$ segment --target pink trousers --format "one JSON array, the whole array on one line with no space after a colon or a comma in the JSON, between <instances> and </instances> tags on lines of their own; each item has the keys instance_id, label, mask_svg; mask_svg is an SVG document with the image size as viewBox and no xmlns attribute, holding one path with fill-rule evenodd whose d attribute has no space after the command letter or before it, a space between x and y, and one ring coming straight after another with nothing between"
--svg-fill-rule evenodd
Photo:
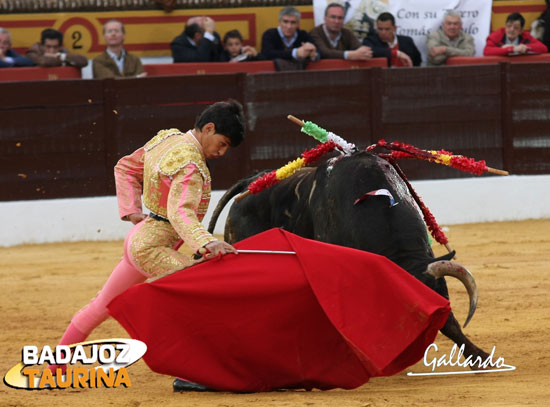
<instances>
[{"instance_id":1,"label":"pink trousers","mask_svg":"<svg viewBox=\"0 0 550 407\"><path fill-rule=\"evenodd\" d=\"M89 304L75 314L60 341L58 345L68 345L81 342L85 340L95 328L108 318L108 314L107 305L117 296L129 288L144 281L151 276L140 268L134 261L130 253L130 246L133 236L143 225L144 220L133 227L127 236L124 243L124 253L122 258L112 272L104 285L96 297L91 300ZM64 372L67 366L51 365L48 368L55 374L57 368L60 368ZM181 239L172 249L176 250L182 245Z\"/></svg>"},{"instance_id":2,"label":"pink trousers","mask_svg":"<svg viewBox=\"0 0 550 407\"><path fill-rule=\"evenodd\" d=\"M127 236L124 243L124 253L122 259L114 269L98 294L91 302L74 315L71 322L59 343L61 345L68 345L80 342L86 339L92 331L104 321L108 316L107 306L111 300L132 286L144 281L151 276L138 267L130 256L129 246L133 236L143 224L143 221L134 226Z\"/></svg>"}]
</instances>

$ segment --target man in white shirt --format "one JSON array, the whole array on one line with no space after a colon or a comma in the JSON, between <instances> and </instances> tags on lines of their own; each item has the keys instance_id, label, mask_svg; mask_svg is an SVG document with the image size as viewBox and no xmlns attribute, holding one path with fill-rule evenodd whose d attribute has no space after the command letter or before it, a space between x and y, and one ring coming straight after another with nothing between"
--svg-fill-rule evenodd
<instances>
[{"instance_id":1,"label":"man in white shirt","mask_svg":"<svg viewBox=\"0 0 550 407\"><path fill-rule=\"evenodd\" d=\"M428 52L427 65L432 66L443 65L448 57L459 56L474 56L475 52L474 38L469 34L465 33L462 29L462 22L460 14L456 10L451 10L445 13L441 29L431 32L428 36L427 44Z\"/></svg>"},{"instance_id":2,"label":"man in white shirt","mask_svg":"<svg viewBox=\"0 0 550 407\"><path fill-rule=\"evenodd\" d=\"M282 9L279 15L279 26L276 28L272 28L265 31L262 37L262 49L261 53L265 59L272 60L280 59L294 61L318 60L320 56L312 38L306 31L299 29L301 14L296 8L288 6Z\"/></svg>"},{"instance_id":3,"label":"man in white shirt","mask_svg":"<svg viewBox=\"0 0 550 407\"><path fill-rule=\"evenodd\" d=\"M107 46L106 51L93 59L92 64L93 77L96 79L108 78L131 77L143 77L147 75L139 57L128 53L124 48L125 30L123 23L117 20L112 19L107 22L103 28L104 39Z\"/></svg>"},{"instance_id":4,"label":"man in white shirt","mask_svg":"<svg viewBox=\"0 0 550 407\"><path fill-rule=\"evenodd\" d=\"M338 3L330 3L325 10L324 24L319 25L309 32L314 42L320 50L321 58L328 59L367 60L372 57L372 51L370 47L362 45L360 41L352 31L344 27L345 7Z\"/></svg>"}]
</instances>

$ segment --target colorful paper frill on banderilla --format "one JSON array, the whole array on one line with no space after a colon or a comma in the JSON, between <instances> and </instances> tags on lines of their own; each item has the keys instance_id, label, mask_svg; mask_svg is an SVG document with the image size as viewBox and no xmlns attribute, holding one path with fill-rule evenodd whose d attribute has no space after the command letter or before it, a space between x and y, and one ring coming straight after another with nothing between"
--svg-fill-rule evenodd
<instances>
[{"instance_id":1,"label":"colorful paper frill on banderilla","mask_svg":"<svg viewBox=\"0 0 550 407\"><path fill-rule=\"evenodd\" d=\"M344 154L349 155L356 150L356 146L353 144L348 142L339 136L333 133L328 131L314 123L307 120L302 127L301 132L305 133L319 141L323 143L329 141L333 141Z\"/></svg>"},{"instance_id":2,"label":"colorful paper frill on banderilla","mask_svg":"<svg viewBox=\"0 0 550 407\"><path fill-rule=\"evenodd\" d=\"M332 141L328 141L318 145L312 149L305 151L299 158L276 170L274 170L257 179L248 186L248 191L253 194L257 194L265 189L277 184L282 180L290 176L303 167L316 161L325 154L332 151L336 148L336 144Z\"/></svg>"},{"instance_id":3,"label":"colorful paper frill on banderilla","mask_svg":"<svg viewBox=\"0 0 550 407\"><path fill-rule=\"evenodd\" d=\"M451 152L444 150L423 150L408 144L400 142L393 142L389 143L382 139L376 145L392 150L391 157L396 159L405 158L416 158L445 165L466 172L472 173L476 175L480 175L488 171L489 169L484 160L477 161L472 158L465 157L461 155L455 155Z\"/></svg>"},{"instance_id":4,"label":"colorful paper frill on banderilla","mask_svg":"<svg viewBox=\"0 0 550 407\"><path fill-rule=\"evenodd\" d=\"M431 161L435 161L436 157L430 152L419 149L411 145L399 142L388 143L384 139L380 139L377 144L372 145L365 150L369 151L373 150L376 146L380 146L392 150L391 155L383 157L392 161L399 158L418 158ZM426 225L431 235L439 244L448 245L448 239L437 222L434 216L418 195L400 168L394 162L394 166L407 185L409 191L413 196L421 211ZM436 158L442 163L449 162L448 154L442 154Z\"/></svg>"}]
</instances>

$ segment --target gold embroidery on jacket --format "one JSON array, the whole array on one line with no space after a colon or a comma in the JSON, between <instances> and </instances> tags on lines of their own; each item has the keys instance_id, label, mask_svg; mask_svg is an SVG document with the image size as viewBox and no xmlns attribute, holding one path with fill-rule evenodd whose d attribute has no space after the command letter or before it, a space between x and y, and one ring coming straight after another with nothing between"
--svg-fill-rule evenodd
<instances>
[{"instance_id":1,"label":"gold embroidery on jacket","mask_svg":"<svg viewBox=\"0 0 550 407\"><path fill-rule=\"evenodd\" d=\"M216 240L200 223L207 211L211 193L211 178L203 156L191 133L183 133L176 129L162 130L146 144L143 171L143 202L147 208L158 215L168 219L168 205L171 209L171 223L148 218L143 225L134 235L130 245L130 254L138 266L151 275L163 275L169 272L182 269L192 264L191 258L172 249L181 238L194 251L211 241ZM181 205L181 211L188 211L184 216L176 209ZM183 185L188 185L184 195Z\"/></svg>"},{"instance_id":2,"label":"gold embroidery on jacket","mask_svg":"<svg viewBox=\"0 0 550 407\"><path fill-rule=\"evenodd\" d=\"M199 170L204 181L210 181L210 175L200 152L195 145L186 142L184 145L180 145L166 152L160 161L159 169L162 174L172 177L174 175L186 166L193 163Z\"/></svg>"},{"instance_id":3,"label":"gold embroidery on jacket","mask_svg":"<svg viewBox=\"0 0 550 407\"><path fill-rule=\"evenodd\" d=\"M190 164L194 164L198 169L202 178L202 194L197 213L199 219L203 218L209 204L211 180L209 171L202 155L189 132L185 134L176 129L171 129L159 132L147 145L157 147L146 152L143 181L143 204L151 211L160 216L167 218L166 199L161 195L169 193L162 186L163 182L170 183L177 173ZM156 138L161 141L154 142Z\"/></svg>"},{"instance_id":4,"label":"gold embroidery on jacket","mask_svg":"<svg viewBox=\"0 0 550 407\"><path fill-rule=\"evenodd\" d=\"M176 243L180 240L180 236L176 232L169 223L148 218L140 229L133 235L130 247L130 254L135 263L144 271L153 276L158 276L183 269L194 263L188 256L173 249Z\"/></svg>"},{"instance_id":5,"label":"gold embroidery on jacket","mask_svg":"<svg viewBox=\"0 0 550 407\"><path fill-rule=\"evenodd\" d=\"M144 147L144 151L149 151L155 147L167 138L176 135L183 135L183 133L179 130L175 128L171 128L173 129L160 130L149 142L148 141Z\"/></svg>"}]
</instances>

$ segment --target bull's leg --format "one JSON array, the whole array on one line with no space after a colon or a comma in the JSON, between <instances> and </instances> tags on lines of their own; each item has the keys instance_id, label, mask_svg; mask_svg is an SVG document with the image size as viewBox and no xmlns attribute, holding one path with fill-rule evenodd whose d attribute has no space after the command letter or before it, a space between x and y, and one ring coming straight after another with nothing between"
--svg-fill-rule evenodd
<instances>
[{"instance_id":1,"label":"bull's leg","mask_svg":"<svg viewBox=\"0 0 550 407\"><path fill-rule=\"evenodd\" d=\"M483 362L489 355L470 341L465 335L462 331L460 326L458 322L455 318L452 312L451 312L444 326L441 331L444 335L456 343L459 348L464 343L464 357L472 356L471 360L475 362L478 355ZM476 369L479 369L477 362L475 365Z\"/></svg>"},{"instance_id":2,"label":"bull's leg","mask_svg":"<svg viewBox=\"0 0 550 407\"><path fill-rule=\"evenodd\" d=\"M471 360L475 362L478 355L484 361L489 355L469 340L463 332L458 322L451 311L447 320L440 332L453 341L460 348L464 343L464 357L472 356ZM425 284L436 283L432 288L441 295L449 300L449 295L447 285L444 277L436 280L430 279L426 280ZM478 362L475 365L478 370Z\"/></svg>"}]
</instances>

